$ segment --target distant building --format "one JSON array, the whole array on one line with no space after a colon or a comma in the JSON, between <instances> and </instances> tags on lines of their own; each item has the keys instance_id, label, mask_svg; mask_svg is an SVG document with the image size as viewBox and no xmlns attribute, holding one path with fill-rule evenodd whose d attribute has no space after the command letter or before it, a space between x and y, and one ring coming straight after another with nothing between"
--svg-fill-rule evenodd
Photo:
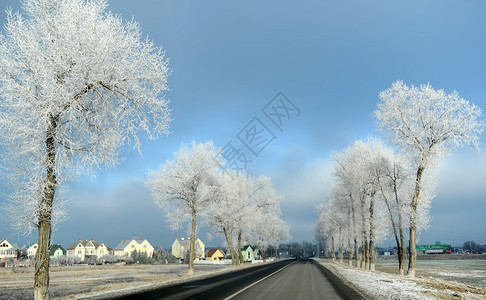
<instances>
[{"instance_id":1,"label":"distant building","mask_svg":"<svg viewBox=\"0 0 486 300\"><path fill-rule=\"evenodd\" d=\"M50 246L50 251L49 251L51 260L53 258L55 258L64 255L66 255L66 250L59 244L54 244Z\"/></svg>"},{"instance_id":2,"label":"distant building","mask_svg":"<svg viewBox=\"0 0 486 300\"><path fill-rule=\"evenodd\" d=\"M26 247L27 251L27 257L31 259L35 256L37 251L38 245L38 243L36 242L32 244L31 244Z\"/></svg>"},{"instance_id":3,"label":"distant building","mask_svg":"<svg viewBox=\"0 0 486 300\"><path fill-rule=\"evenodd\" d=\"M219 261L223 259L224 259L224 254L222 250L218 249L210 249L206 255L205 259L207 260L214 261Z\"/></svg>"},{"instance_id":4,"label":"distant building","mask_svg":"<svg viewBox=\"0 0 486 300\"><path fill-rule=\"evenodd\" d=\"M242 251L243 258L245 262L251 262L255 260L255 249L250 245L246 245L241 248L241 253Z\"/></svg>"},{"instance_id":5,"label":"distant building","mask_svg":"<svg viewBox=\"0 0 486 300\"><path fill-rule=\"evenodd\" d=\"M87 259L96 258L100 258L103 256L108 254L107 246L103 243L97 242L94 239L90 240L84 240L80 239L76 242L67 247L67 252L66 256L69 257L75 257L73 256L79 257L83 262Z\"/></svg>"},{"instance_id":6,"label":"distant building","mask_svg":"<svg viewBox=\"0 0 486 300\"><path fill-rule=\"evenodd\" d=\"M8 242L7 238L2 239L4 240L0 240L0 267L7 267L10 260L15 261L19 258L20 254L20 250L17 244Z\"/></svg>"},{"instance_id":7,"label":"distant building","mask_svg":"<svg viewBox=\"0 0 486 300\"><path fill-rule=\"evenodd\" d=\"M189 258L190 243L190 239L184 240L186 239L182 238L180 239L182 240L176 239L172 245L172 255L180 261L183 261ZM203 242L198 238L197 238L195 242L195 260L203 259L205 255L205 246Z\"/></svg>"},{"instance_id":8,"label":"distant building","mask_svg":"<svg viewBox=\"0 0 486 300\"><path fill-rule=\"evenodd\" d=\"M117 258L123 258L127 256L130 256L132 252L136 251L137 252L145 252L149 258L153 256L154 248L146 239L140 238L133 238L129 240L124 240L119 243L113 250L114 254Z\"/></svg>"}]
</instances>

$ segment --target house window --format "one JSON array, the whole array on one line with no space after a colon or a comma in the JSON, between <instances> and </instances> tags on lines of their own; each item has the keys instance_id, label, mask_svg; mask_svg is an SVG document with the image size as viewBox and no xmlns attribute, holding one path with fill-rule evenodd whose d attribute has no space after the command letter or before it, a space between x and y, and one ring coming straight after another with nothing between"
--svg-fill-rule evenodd
<instances>
[{"instance_id":1,"label":"house window","mask_svg":"<svg viewBox=\"0 0 486 300\"><path fill-rule=\"evenodd\" d=\"M249 256L251 255L249 251L248 254L248 259L252 258Z\"/></svg>"},{"instance_id":2,"label":"house window","mask_svg":"<svg viewBox=\"0 0 486 300\"><path fill-rule=\"evenodd\" d=\"M142 246L145 248L147 248L147 245Z\"/></svg>"},{"instance_id":3,"label":"house window","mask_svg":"<svg viewBox=\"0 0 486 300\"><path fill-rule=\"evenodd\" d=\"M135 248L135 245L131 245L131 248Z\"/></svg>"}]
</instances>

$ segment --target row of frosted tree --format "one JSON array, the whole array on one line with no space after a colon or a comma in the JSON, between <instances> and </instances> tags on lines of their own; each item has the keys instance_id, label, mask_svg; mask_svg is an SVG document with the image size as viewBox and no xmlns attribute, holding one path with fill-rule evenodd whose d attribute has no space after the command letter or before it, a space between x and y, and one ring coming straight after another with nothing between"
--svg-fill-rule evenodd
<instances>
[{"instance_id":1,"label":"row of frosted tree","mask_svg":"<svg viewBox=\"0 0 486 300\"><path fill-rule=\"evenodd\" d=\"M434 90L429 84L418 87L409 86L398 80L388 89L380 93L380 101L374 114L378 128L389 145L377 138L370 138L365 141L357 141L342 151L334 154L332 158L334 165L333 171L334 183L327 203L318 206L319 219L316 226L316 231L318 238L325 240L329 256L334 258L337 251L340 262L343 262L343 253L348 252L348 264L373 271L375 267L375 244L383 239L393 237L396 242L399 274L405 274L405 259L409 257L407 274L415 277L416 263L416 249L417 233L428 226L430 221L429 212L432 200L436 194L436 176L441 157L455 149L464 145L470 145L478 149L480 136L484 129L485 124L481 118L481 109L459 97L457 92L448 94L441 90Z\"/></svg>"},{"instance_id":2,"label":"row of frosted tree","mask_svg":"<svg viewBox=\"0 0 486 300\"><path fill-rule=\"evenodd\" d=\"M236 172L225 169L220 149L214 146L212 142L198 144L193 141L191 147L183 144L173 160L169 160L157 171L150 171L147 185L152 190L152 194L156 204L165 210L167 220L173 229L179 229L186 224L190 235L189 268L189 275L194 273L195 242L198 225L200 221L213 228L215 232L223 234L234 266L238 266L244 261L241 249L244 241L255 244L264 257L268 245L278 248L279 242L290 240L289 227L281 218L280 201L268 177L262 176L257 178L250 176L243 172Z\"/></svg>"}]
</instances>

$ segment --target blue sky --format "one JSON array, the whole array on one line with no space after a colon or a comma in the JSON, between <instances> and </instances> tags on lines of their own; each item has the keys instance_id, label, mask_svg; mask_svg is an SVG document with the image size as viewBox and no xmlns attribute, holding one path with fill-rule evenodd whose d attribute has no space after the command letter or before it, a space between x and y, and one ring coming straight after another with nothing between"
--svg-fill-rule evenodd
<instances>
[{"instance_id":1,"label":"blue sky","mask_svg":"<svg viewBox=\"0 0 486 300\"><path fill-rule=\"evenodd\" d=\"M135 18L141 25L143 33L165 49L173 72L169 80L171 91L167 93L173 113L172 134L156 141L145 140L142 146L143 158L136 152L125 152L125 161L116 169L99 171L95 179L82 177L70 185L69 217L54 234L54 242L66 246L80 238L102 241L113 247L122 240L134 236L146 237L153 245L169 247L174 239L185 233L170 231L160 208L155 206L149 192L143 184L149 169L158 169L184 142L212 140L223 148L230 140L253 160L247 169L250 174L271 176L277 192L284 197L281 204L284 220L289 223L294 241L313 240L316 219L316 205L325 201L332 185L330 153L343 149L357 140L378 134L371 114L375 110L379 92L391 86L392 82L399 79L409 84L431 83L434 88L458 93L484 110L486 106L486 40L484 36L486 3L482 1L306 1L174 1L147 0L141 1L117 0L109 2L109 9L127 19ZM486 244L486 224L483 220L486 209L486 154L463 148L444 159L439 173L438 194L432 205L431 214L433 218L430 229L420 235L420 243L445 242L458 244L470 239ZM276 137L256 158L235 136L255 117L264 122ZM298 116L292 116L281 132L263 115L262 109L279 92L283 92L302 113ZM37 237L23 237L11 232L7 222L0 218L0 236L23 244ZM18 10L18 1L0 1L2 8L9 5ZM207 246L223 244L219 238L210 241L202 234ZM5 23L5 15L2 11L1 22Z\"/></svg>"}]
</instances>

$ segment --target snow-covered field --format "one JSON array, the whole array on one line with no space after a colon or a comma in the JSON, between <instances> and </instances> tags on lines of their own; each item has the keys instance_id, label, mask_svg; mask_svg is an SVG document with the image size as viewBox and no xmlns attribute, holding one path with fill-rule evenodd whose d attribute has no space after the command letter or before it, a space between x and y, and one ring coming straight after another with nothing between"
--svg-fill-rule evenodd
<instances>
[{"instance_id":1,"label":"snow-covered field","mask_svg":"<svg viewBox=\"0 0 486 300\"><path fill-rule=\"evenodd\" d=\"M486 261L482 260L468 261L439 261L435 260L427 261L418 261L417 272L417 278L412 278L395 274L397 269L397 264L395 260L377 261L377 271L373 272L361 270L334 262L325 260L315 259L319 262L324 265L349 282L359 290L373 299L486 299L485 277L486 267ZM469 283L464 283L465 279Z\"/></svg>"},{"instance_id":2,"label":"snow-covered field","mask_svg":"<svg viewBox=\"0 0 486 300\"><path fill-rule=\"evenodd\" d=\"M463 259L459 260L417 260L417 276L424 277L431 277L453 281L461 283L481 289L486 290L486 259L466 260ZM396 273L397 267L397 260L378 260L376 268L381 271L392 273Z\"/></svg>"},{"instance_id":3,"label":"snow-covered field","mask_svg":"<svg viewBox=\"0 0 486 300\"><path fill-rule=\"evenodd\" d=\"M111 296L111 297L128 293L181 282L189 279L187 275L187 265L171 264L167 265L116 265L94 266L51 267L50 294L52 299L101 299ZM14 273L11 268L0 268L0 300L25 299L33 299L33 268L17 268ZM233 270L232 265L195 265L195 275L189 278L193 279L202 278L211 274L226 272Z\"/></svg>"}]
</instances>

